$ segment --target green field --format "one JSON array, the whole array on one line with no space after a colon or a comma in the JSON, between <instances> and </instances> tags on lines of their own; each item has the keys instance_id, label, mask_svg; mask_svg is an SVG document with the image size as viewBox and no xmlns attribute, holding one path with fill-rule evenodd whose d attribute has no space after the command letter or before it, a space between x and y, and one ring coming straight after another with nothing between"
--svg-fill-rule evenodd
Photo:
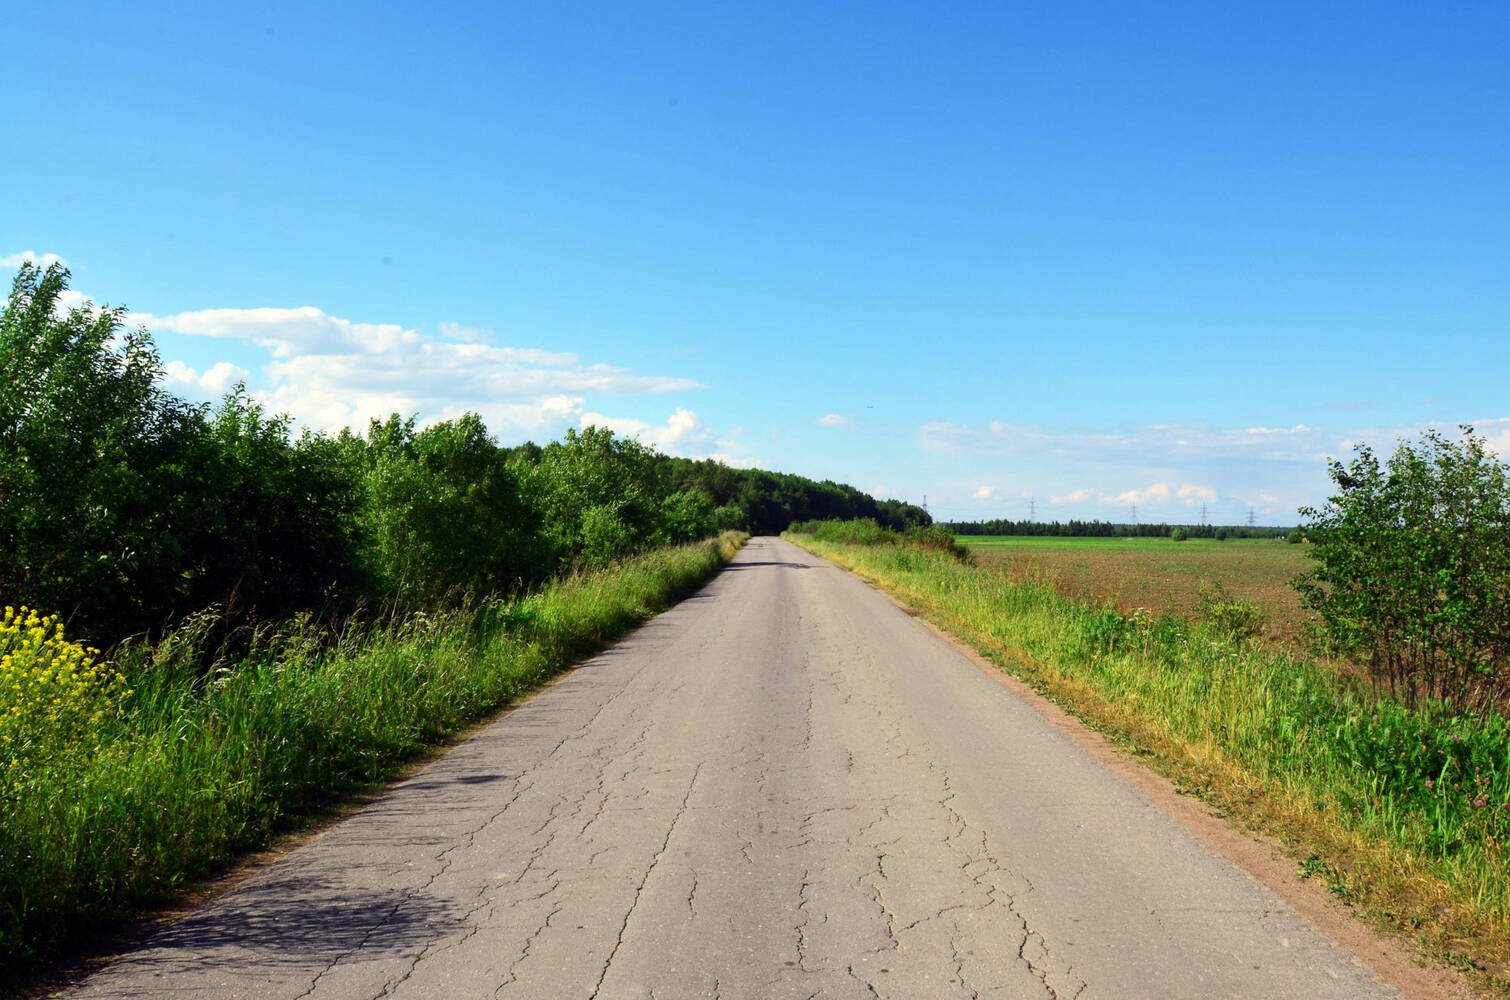
<instances>
[{"instance_id":1,"label":"green field","mask_svg":"<svg viewBox=\"0 0 1510 1000\"><path fill-rule=\"evenodd\" d=\"M1179 543L1163 538L1042 537L1038 536L958 536L983 565L1004 569L1021 580L1044 580L1067 595L1110 603L1127 613L1139 608L1191 617L1202 593L1219 585L1234 597L1255 603L1265 614L1265 636L1273 641L1294 642L1310 619L1289 581L1309 568L1308 547L1271 540L1238 540L1190 539Z\"/></svg>"}]
</instances>

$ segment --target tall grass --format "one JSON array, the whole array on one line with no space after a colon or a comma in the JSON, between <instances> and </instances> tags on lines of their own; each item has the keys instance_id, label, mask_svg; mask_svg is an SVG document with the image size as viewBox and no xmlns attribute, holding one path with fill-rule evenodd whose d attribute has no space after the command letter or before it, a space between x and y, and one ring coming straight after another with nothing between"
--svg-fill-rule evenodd
<instances>
[{"instance_id":1,"label":"tall grass","mask_svg":"<svg viewBox=\"0 0 1510 1000\"><path fill-rule=\"evenodd\" d=\"M1434 951L1504 971L1510 956L1510 869L1504 848L1510 837L1510 723L1501 715L1459 714L1441 701L1410 709L1345 676L1252 639L1251 623L1221 601L1211 601L1204 622L1131 614L1063 596L1046 582L1024 581L992 567L969 566L943 553L905 547L867 547L789 536L818 554L835 560L919 607L932 619L1092 723L1151 754L1170 776L1224 809L1288 840L1305 860L1303 872L1325 875L1332 890L1396 925L1414 929Z\"/></svg>"},{"instance_id":2,"label":"tall grass","mask_svg":"<svg viewBox=\"0 0 1510 1000\"><path fill-rule=\"evenodd\" d=\"M156 644L125 649L115 662L132 688L88 755L61 752L2 774L0 788L0 982L98 927L121 919L315 815L341 796L390 776L404 762L523 693L700 586L737 550L747 536L730 532L715 540L653 551L603 570L570 577L519 600L433 616L420 615L384 628L351 631L336 647L325 647L297 623L259 637L245 658L205 674L193 625Z\"/></svg>"}]
</instances>

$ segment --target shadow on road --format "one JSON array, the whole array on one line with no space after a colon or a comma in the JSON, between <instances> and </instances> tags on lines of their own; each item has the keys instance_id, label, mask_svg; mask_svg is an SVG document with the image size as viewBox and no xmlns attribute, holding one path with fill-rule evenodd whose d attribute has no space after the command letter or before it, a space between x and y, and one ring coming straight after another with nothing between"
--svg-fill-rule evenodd
<instances>
[{"instance_id":1,"label":"shadow on road","mask_svg":"<svg viewBox=\"0 0 1510 1000\"><path fill-rule=\"evenodd\" d=\"M465 920L462 910L424 893L392 889L373 891L295 873L250 885L224 900L235 907L212 906L179 922L153 938L146 949L120 962L150 974L154 966L211 971L232 967L240 974L283 976L301 970L318 973L337 958L361 949L374 955L416 952Z\"/></svg>"}]
</instances>

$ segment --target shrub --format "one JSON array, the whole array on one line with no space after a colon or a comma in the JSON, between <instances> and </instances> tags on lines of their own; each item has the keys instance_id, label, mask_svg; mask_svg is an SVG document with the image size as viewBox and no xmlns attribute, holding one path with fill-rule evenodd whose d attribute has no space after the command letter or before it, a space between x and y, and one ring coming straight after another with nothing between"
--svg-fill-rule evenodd
<instances>
[{"instance_id":1,"label":"shrub","mask_svg":"<svg viewBox=\"0 0 1510 1000\"><path fill-rule=\"evenodd\" d=\"M833 520L820 522L813 533L816 539L832 543L858 545L894 545L902 538L899 534L882 526L873 519L864 518L841 521Z\"/></svg>"},{"instance_id":2,"label":"shrub","mask_svg":"<svg viewBox=\"0 0 1510 1000\"><path fill-rule=\"evenodd\" d=\"M944 552L963 561L969 561L971 557L970 551L957 541L951 530L939 525L909 527L903 535L904 544L916 547Z\"/></svg>"},{"instance_id":3,"label":"shrub","mask_svg":"<svg viewBox=\"0 0 1510 1000\"><path fill-rule=\"evenodd\" d=\"M358 525L366 567L380 595L395 595L409 606L437 608L467 592L477 595L507 591L551 575L556 568L539 527L539 519L516 474L475 413L415 432L413 419L372 420L365 441L347 435L341 445L355 454L362 471L363 501Z\"/></svg>"},{"instance_id":4,"label":"shrub","mask_svg":"<svg viewBox=\"0 0 1510 1000\"><path fill-rule=\"evenodd\" d=\"M1212 584L1199 595L1196 611L1198 620L1211 634L1240 643L1261 637L1266 615L1254 602L1232 597L1219 582Z\"/></svg>"},{"instance_id":5,"label":"shrub","mask_svg":"<svg viewBox=\"0 0 1510 1000\"><path fill-rule=\"evenodd\" d=\"M1329 468L1337 490L1325 507L1301 509L1310 522L1302 526L1316 567L1295 581L1305 605L1319 613L1327 640L1342 653L1362 658L1374 675L1413 706L1420 697L1452 698L1467 706L1485 707L1510 692L1510 476L1466 425L1459 443L1430 430L1418 443L1402 442L1383 467L1368 446L1360 446L1349 465L1333 460Z\"/></svg>"}]
</instances>

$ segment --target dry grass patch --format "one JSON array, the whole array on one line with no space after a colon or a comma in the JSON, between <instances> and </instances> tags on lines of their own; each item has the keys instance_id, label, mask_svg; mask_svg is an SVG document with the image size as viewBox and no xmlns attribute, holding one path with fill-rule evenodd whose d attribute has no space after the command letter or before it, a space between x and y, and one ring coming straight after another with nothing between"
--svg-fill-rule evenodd
<instances>
[{"instance_id":1,"label":"dry grass patch","mask_svg":"<svg viewBox=\"0 0 1510 1000\"><path fill-rule=\"evenodd\" d=\"M1218 584L1234 597L1254 603L1265 613L1265 639L1294 643L1314 616L1303 608L1289 581L1310 567L1305 547L1272 540L1231 540L1191 539L1181 542L1157 538L959 537L983 565L996 567L1021 580L1045 579L1068 596L1113 604L1126 613L1142 607L1156 614L1169 613L1192 619L1203 592Z\"/></svg>"}]
</instances>

